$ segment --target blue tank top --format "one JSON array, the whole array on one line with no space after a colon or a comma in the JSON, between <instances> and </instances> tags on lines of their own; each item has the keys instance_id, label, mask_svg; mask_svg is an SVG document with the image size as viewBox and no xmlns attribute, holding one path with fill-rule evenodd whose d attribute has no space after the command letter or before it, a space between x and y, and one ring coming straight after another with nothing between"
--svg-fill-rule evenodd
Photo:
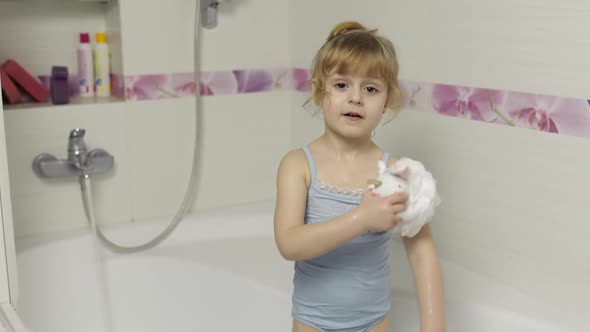
<instances>
[{"instance_id":1,"label":"blue tank top","mask_svg":"<svg viewBox=\"0 0 590 332\"><path fill-rule=\"evenodd\" d=\"M292 314L295 319L313 327L328 331L332 330L337 331L363 326L380 319L388 313L390 308L390 289L389 243L391 236L390 232L368 232L351 240L340 247L315 258L295 262L293 305ZM307 197L305 216L305 224L317 223L337 217L358 206L361 196L330 191L318 186L315 164L308 147L303 147L308 160L311 176ZM386 163L389 158L389 154L385 151L383 159Z\"/></svg>"}]
</instances>

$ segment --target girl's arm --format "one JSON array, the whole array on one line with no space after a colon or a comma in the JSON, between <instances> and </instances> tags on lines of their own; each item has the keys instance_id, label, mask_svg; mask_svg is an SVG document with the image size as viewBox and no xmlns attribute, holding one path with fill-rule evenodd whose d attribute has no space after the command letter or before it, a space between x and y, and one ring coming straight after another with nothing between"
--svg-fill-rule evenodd
<instances>
[{"instance_id":1,"label":"girl's arm","mask_svg":"<svg viewBox=\"0 0 590 332\"><path fill-rule=\"evenodd\" d=\"M396 194L383 198L370 192L366 192L361 199L360 205L344 214L324 222L312 224L305 224L304 219L310 173L304 152L300 149L289 152L280 163L277 180L277 193L274 223L275 241L282 256L288 260L304 260L319 256L340 246L360 235L370 230L375 231L385 231L395 226L400 219L396 214L405 208L406 194Z\"/></svg>"},{"instance_id":2,"label":"girl's arm","mask_svg":"<svg viewBox=\"0 0 590 332\"><path fill-rule=\"evenodd\" d=\"M303 260L318 256L336 248L367 231L365 223L360 222L360 215L354 209L343 215L325 222L305 225L304 220L308 187L306 180L309 176L309 169L307 165L307 160L302 150L293 150L284 157L280 164L277 177L277 193L274 222L275 241L282 256L288 260Z\"/></svg>"},{"instance_id":3,"label":"girl's arm","mask_svg":"<svg viewBox=\"0 0 590 332\"><path fill-rule=\"evenodd\" d=\"M405 247L412 270L417 291L420 309L421 332L445 332L445 319L443 281L441 268L431 230L429 225L425 225L413 238L403 238Z\"/></svg>"}]
</instances>

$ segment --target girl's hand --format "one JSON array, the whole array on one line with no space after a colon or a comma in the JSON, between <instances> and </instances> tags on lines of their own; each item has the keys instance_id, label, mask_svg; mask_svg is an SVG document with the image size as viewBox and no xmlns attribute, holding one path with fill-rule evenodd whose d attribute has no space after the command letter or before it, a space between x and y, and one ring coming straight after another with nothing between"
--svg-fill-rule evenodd
<instances>
[{"instance_id":1,"label":"girl's hand","mask_svg":"<svg viewBox=\"0 0 590 332\"><path fill-rule=\"evenodd\" d=\"M360 204L357 208L360 215L360 222L365 223L367 231L380 232L389 230L396 226L402 219L396 214L403 211L407 208L405 204L408 198L407 193L400 192L384 197L380 197L379 194L371 190L367 190L362 196Z\"/></svg>"}]
</instances>

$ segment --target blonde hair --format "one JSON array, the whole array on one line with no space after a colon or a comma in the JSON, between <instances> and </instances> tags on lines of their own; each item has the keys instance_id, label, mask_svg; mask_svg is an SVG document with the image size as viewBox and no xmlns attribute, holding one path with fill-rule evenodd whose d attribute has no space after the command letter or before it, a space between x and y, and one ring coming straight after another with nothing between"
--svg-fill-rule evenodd
<instances>
[{"instance_id":1,"label":"blonde hair","mask_svg":"<svg viewBox=\"0 0 590 332\"><path fill-rule=\"evenodd\" d=\"M376 29L367 29L358 22L346 21L338 24L331 30L327 39L316 55L313 61L311 77L311 95L306 103L313 102L318 107L327 93L325 86L327 77L333 73L346 74L356 74L381 78L386 82L388 99L387 107L395 112L399 110L402 98L397 79L399 68L394 47L391 41L386 38L376 34Z\"/></svg>"}]
</instances>

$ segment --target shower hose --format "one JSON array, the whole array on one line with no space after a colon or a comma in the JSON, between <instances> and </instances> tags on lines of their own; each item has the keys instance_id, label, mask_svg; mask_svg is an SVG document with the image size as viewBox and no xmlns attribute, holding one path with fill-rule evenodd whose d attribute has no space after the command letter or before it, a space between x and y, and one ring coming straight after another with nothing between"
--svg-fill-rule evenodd
<instances>
[{"instance_id":1,"label":"shower hose","mask_svg":"<svg viewBox=\"0 0 590 332\"><path fill-rule=\"evenodd\" d=\"M159 234L152 239L142 244L131 246L123 246L108 239L96 224L91 189L91 179L88 174L84 174L79 177L80 185L85 212L88 221L93 232L110 250L120 253L133 253L149 249L157 245L173 232L192 203L192 199L199 169L200 159L201 125L201 116L199 80L199 71L200 65L199 58L200 24L200 6L198 1L196 5L194 36L194 62L196 91L195 134L194 139L193 162L188 187L183 200L176 214L166 228Z\"/></svg>"}]
</instances>

